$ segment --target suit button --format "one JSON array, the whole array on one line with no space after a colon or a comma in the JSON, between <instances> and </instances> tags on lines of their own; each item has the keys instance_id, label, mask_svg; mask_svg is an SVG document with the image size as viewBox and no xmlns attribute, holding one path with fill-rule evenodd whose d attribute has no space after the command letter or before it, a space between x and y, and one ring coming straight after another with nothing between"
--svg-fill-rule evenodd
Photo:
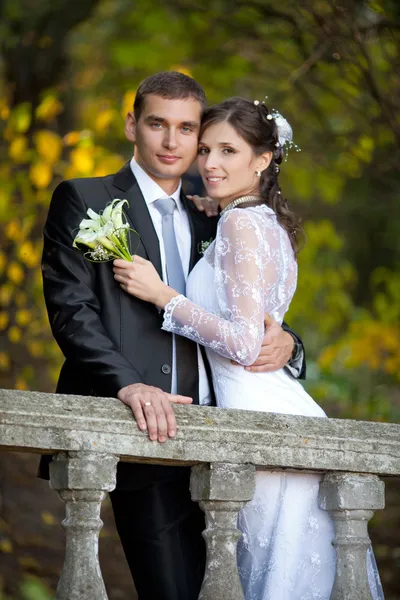
<instances>
[{"instance_id":1,"label":"suit button","mask_svg":"<svg viewBox=\"0 0 400 600\"><path fill-rule=\"evenodd\" d=\"M171 369L170 365L166 364L163 364L161 368L162 373L168 375L171 373Z\"/></svg>"}]
</instances>

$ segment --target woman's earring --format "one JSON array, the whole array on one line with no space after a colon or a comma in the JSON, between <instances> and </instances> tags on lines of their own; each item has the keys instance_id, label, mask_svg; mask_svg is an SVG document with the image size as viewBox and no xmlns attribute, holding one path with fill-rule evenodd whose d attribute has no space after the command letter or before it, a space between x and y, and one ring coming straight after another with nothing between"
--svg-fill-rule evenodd
<instances>
[{"instance_id":1,"label":"woman's earring","mask_svg":"<svg viewBox=\"0 0 400 600\"><path fill-rule=\"evenodd\" d=\"M261 177L261 171L259 170L256 171L256 176L259 177Z\"/></svg>"}]
</instances>

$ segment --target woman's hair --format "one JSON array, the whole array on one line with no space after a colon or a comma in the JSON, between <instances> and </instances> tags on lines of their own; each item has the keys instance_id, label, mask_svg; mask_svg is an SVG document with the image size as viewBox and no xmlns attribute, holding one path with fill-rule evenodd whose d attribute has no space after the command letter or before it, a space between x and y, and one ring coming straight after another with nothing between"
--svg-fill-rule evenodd
<instances>
[{"instance_id":1,"label":"woman's hair","mask_svg":"<svg viewBox=\"0 0 400 600\"><path fill-rule=\"evenodd\" d=\"M244 140L250 145L257 156L268 151L272 152L272 159L269 167L262 172L260 179L259 193L261 200L275 212L279 223L287 231L293 249L296 254L299 250L299 239L302 233L298 218L289 208L286 200L281 193L278 177L283 156L283 150L278 139L278 132L275 119L270 117L268 109L264 103L256 104L249 100L238 97L232 97L205 110L202 121L200 133L200 139L205 130L216 123L225 122L229 123Z\"/></svg>"}]
</instances>

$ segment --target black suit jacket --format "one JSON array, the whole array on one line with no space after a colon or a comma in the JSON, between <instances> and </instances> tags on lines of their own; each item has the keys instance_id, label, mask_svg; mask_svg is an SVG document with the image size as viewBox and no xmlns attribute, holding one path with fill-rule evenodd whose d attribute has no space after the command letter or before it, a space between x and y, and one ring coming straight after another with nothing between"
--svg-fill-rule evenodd
<instances>
[{"instance_id":1,"label":"black suit jacket","mask_svg":"<svg viewBox=\"0 0 400 600\"><path fill-rule=\"evenodd\" d=\"M58 393L115 397L120 389L127 385L140 382L158 387L169 393L171 386L172 342L172 334L161 329L163 316L154 305L140 300L123 292L113 276L112 262L97 264L86 260L72 245L80 223L89 207L98 213L114 198L127 199L130 206L126 211L131 227L140 234L140 244L131 248L137 254L151 261L162 276L159 242L145 201L128 162L118 173L105 177L78 179L62 182L54 192L44 230L44 245L42 265L44 293L52 332L65 357L57 388ZM199 249L200 242L215 237L217 218L209 218L182 195L182 201L189 218L192 240L190 262L190 270L201 256ZM42 457L40 476L48 477L49 457ZM209 373L209 366L204 353L206 369ZM194 344L189 340L184 340L188 344ZM194 377L198 377L197 368Z\"/></svg>"},{"instance_id":2,"label":"black suit jacket","mask_svg":"<svg viewBox=\"0 0 400 600\"><path fill-rule=\"evenodd\" d=\"M52 331L66 359L58 383L57 392L116 397L119 390L129 384L141 382L159 387L168 392L171 388L171 371L161 367L172 364L172 335L161 330L162 316L156 307L124 293L113 277L112 262L97 264L86 260L72 245L80 222L85 217L88 206L98 213L114 198L126 198L130 204L126 213L132 228L140 234L140 243L135 252L152 262L161 276L161 262L158 239L144 198L128 163L115 175L105 177L80 179L62 182L54 192L44 232L43 271L44 293ZM190 270L200 257L198 247L201 241L215 236L216 219L209 219L201 213L182 194L182 201L188 213L192 239ZM136 236L132 236L132 251L136 248Z\"/></svg>"}]
</instances>

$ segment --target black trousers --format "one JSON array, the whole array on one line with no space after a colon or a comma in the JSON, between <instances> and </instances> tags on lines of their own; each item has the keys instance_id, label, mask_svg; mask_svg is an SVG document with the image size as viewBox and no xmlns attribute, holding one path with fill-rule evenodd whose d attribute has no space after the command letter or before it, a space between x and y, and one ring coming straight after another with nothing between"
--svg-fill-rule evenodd
<instances>
[{"instance_id":1,"label":"black trousers","mask_svg":"<svg viewBox=\"0 0 400 600\"><path fill-rule=\"evenodd\" d=\"M167 467L169 475L154 480L135 484L135 490L117 489L110 493L117 528L138 594L139 600L197 600L205 571L205 543L201 534L205 527L204 515L198 505L191 500L189 488L190 476L190 469L185 467L171 469Z\"/></svg>"}]
</instances>

